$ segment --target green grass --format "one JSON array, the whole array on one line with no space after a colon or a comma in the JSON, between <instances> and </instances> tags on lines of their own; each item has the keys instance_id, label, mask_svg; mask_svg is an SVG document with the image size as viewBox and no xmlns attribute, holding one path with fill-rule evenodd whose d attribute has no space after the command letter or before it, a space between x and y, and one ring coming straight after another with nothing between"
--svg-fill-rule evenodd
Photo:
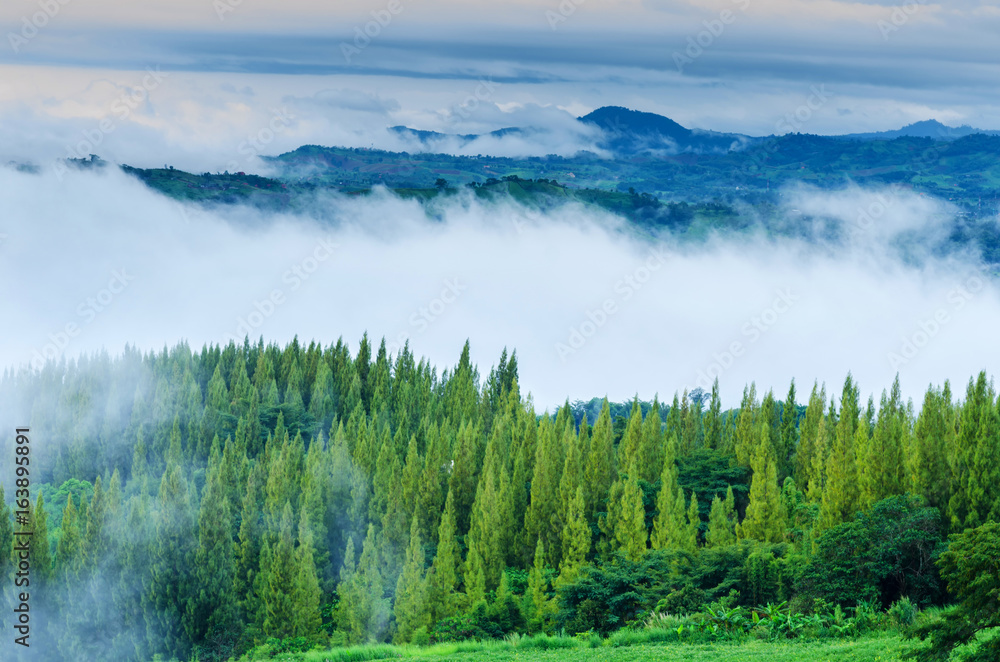
<instances>
[{"instance_id":1,"label":"green grass","mask_svg":"<svg viewBox=\"0 0 1000 662\"><path fill-rule=\"evenodd\" d=\"M620 646L603 645L591 648L587 642L566 638L523 638L517 641L473 642L442 644L425 647L379 645L344 648L300 654L288 654L269 659L285 662L364 662L368 660L401 659L411 662L438 662L445 660L460 662L513 662L517 661L560 662L789 662L899 662L901 653L908 645L898 636L883 634L858 639L769 641L747 640L738 642L641 644Z\"/></svg>"}]
</instances>

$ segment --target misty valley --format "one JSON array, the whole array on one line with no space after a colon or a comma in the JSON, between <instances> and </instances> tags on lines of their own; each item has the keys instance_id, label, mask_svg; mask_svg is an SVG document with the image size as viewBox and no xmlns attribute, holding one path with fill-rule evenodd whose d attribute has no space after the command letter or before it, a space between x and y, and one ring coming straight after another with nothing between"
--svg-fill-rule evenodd
<instances>
[{"instance_id":1,"label":"misty valley","mask_svg":"<svg viewBox=\"0 0 1000 662\"><path fill-rule=\"evenodd\" d=\"M317 43L306 35L273 42L250 60L230 52L256 8L229 0L214 8L232 34L146 36L179 63L149 69L141 87L103 69L85 84L42 69L6 71L51 116L34 126L4 78L0 83L0 137L7 165L0 168L0 297L6 314L0 352L0 659L29 661L190 662L437 660L892 662L1000 661L1000 398L992 378L1000 302L1000 132L928 119L934 109L899 99L863 110L817 82L789 107L786 93L747 88L734 104L727 84L633 81L620 96L646 108L682 108L686 126L661 114L599 104L630 75L613 68L561 98L572 73L535 52L534 66L473 74L477 44L444 74L436 61L371 75L415 84L404 104L349 74L294 62ZM393 1L356 30L349 57L379 72L379 35L421 8ZM711 44L752 8L740 1L706 25L697 54L672 59L695 71L712 66ZM565 1L545 25L560 31L585 5ZM992 115L947 109L936 116L982 126ZM292 3L258 25L282 24L297 15ZM661 87L672 90L671 102L638 102ZM181 59L170 38L203 50ZM111 116L91 101L111 95ZM759 104L780 119L768 128Z\"/></svg>"}]
</instances>

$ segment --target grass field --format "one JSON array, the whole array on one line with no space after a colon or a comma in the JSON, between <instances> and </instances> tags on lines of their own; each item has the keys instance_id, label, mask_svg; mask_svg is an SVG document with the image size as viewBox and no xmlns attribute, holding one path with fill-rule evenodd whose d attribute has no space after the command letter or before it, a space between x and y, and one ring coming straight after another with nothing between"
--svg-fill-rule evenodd
<instances>
[{"instance_id":1,"label":"grass field","mask_svg":"<svg viewBox=\"0 0 1000 662\"><path fill-rule=\"evenodd\" d=\"M755 661L778 662L900 662L900 652L908 646L900 637L893 635L875 635L867 638L853 639L796 640L773 642L755 640L698 644L680 643L642 644L618 647L606 645L591 647L566 639L553 639L551 649L530 640L522 640L518 645L505 642L448 644L440 644L428 647L365 646L297 654L283 654L269 659L292 662L364 662L368 660L403 659L409 662L438 662L445 660L460 662L504 662L527 661L552 662L745 662Z\"/></svg>"}]
</instances>

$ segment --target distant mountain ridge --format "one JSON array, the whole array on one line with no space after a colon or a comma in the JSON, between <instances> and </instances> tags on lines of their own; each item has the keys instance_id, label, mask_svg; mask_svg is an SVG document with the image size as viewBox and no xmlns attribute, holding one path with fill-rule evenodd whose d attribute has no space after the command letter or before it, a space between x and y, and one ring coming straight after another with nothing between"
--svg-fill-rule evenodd
<instances>
[{"instance_id":1,"label":"distant mountain ridge","mask_svg":"<svg viewBox=\"0 0 1000 662\"><path fill-rule=\"evenodd\" d=\"M891 140L904 137L921 138L950 141L976 134L1000 136L1000 131L979 129L966 125L955 127L948 126L936 120L926 120L913 123L897 130L850 134L832 137L845 139L869 141L880 140Z\"/></svg>"},{"instance_id":2,"label":"distant mountain ridge","mask_svg":"<svg viewBox=\"0 0 1000 662\"><path fill-rule=\"evenodd\" d=\"M739 151L773 136L761 137L688 128L665 116L618 106L604 106L575 120L602 130L597 146L619 157L654 154L673 155L688 153L699 154L723 154L733 151ZM936 120L925 120L908 125L897 130L825 136L830 139L861 141L886 141L901 138L927 138L938 141L952 141L973 135L1000 136L1000 130L983 130L966 125L950 127ZM524 127L507 127L485 134L450 134L415 129L404 126L392 126L390 131L416 139L425 145L443 139L458 139L463 146L485 136L500 138L512 134L529 135L539 129Z\"/></svg>"},{"instance_id":3,"label":"distant mountain ridge","mask_svg":"<svg viewBox=\"0 0 1000 662\"><path fill-rule=\"evenodd\" d=\"M600 146L618 154L637 154L655 152L674 154L689 152L704 153L724 153L745 147L757 139L744 135L689 129L666 117L653 113L638 111L616 106L605 106L576 119L581 122L599 127L603 130L604 138Z\"/></svg>"}]
</instances>

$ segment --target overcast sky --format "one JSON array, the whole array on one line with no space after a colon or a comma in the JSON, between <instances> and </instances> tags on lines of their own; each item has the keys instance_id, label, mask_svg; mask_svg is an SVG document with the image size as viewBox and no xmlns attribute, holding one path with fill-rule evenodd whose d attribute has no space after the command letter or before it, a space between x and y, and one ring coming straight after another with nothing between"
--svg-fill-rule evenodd
<instances>
[{"instance_id":1,"label":"overcast sky","mask_svg":"<svg viewBox=\"0 0 1000 662\"><path fill-rule=\"evenodd\" d=\"M116 131L94 151L141 166L169 160L183 166L216 166L283 108L295 117L268 148L277 152L308 143L406 148L384 128L397 124L450 132L480 132L524 123L557 128L550 141L506 147L510 153L566 153L593 144L566 127L569 119L609 103L664 114L690 127L766 135L777 132L779 120L813 100L808 121L793 126L804 132L828 134L892 129L924 119L1000 129L1000 52L995 45L1000 26L1000 3L995 1L909 2L841 2L833 0L455 0L349 0L332 3L307 0L154 0L127 4L114 0L9 0L0 5L0 157L64 157L100 117L114 117ZM149 69L169 74L142 89ZM122 95L136 101L122 119Z\"/></svg>"},{"instance_id":2,"label":"overcast sky","mask_svg":"<svg viewBox=\"0 0 1000 662\"><path fill-rule=\"evenodd\" d=\"M246 230L248 210L217 215L181 208L123 176L55 175L54 160L96 153L111 161L150 168L170 164L192 171L262 170L256 155L278 154L308 143L410 150L418 147L386 128L397 125L455 133L484 132L508 126L539 126L530 142L516 136L466 149L505 155L570 154L595 147L596 135L571 119L607 104L666 114L688 127L770 135L790 112L807 118L795 125L802 132L829 134L884 130L927 119L999 130L1000 3L960 0L946 4L804 0L518 0L350 0L337 2L242 0L4 0L0 9L0 160L45 165L44 175L31 176L0 168L5 213L0 220L0 294L17 329L6 328L0 363L27 363L70 323L87 323L60 356L133 342L150 349L181 340L222 343L286 269L302 261L329 232L300 219L270 218L265 230ZM903 266L884 252L896 232L915 224L928 232L952 211L943 203L889 193L898 203L886 235L836 256L792 245L740 247L723 242L698 253L674 253L642 292L626 299L616 284L646 264L648 248L614 233L615 219L571 209L514 233L518 211L454 206L442 226L429 227L418 209L388 198L362 204L326 200L347 220L336 236L344 249L314 281L253 331L283 342L296 334L328 343L342 335L355 346L360 333L407 339L442 367L454 361L467 337L485 371L505 345L519 350L523 382L545 407L569 398L671 395L720 362L733 342L746 342L747 353L720 372L730 407L748 380L783 391L793 376L804 389L815 377L837 385L852 369L867 390L879 392L899 370L910 395L946 378L962 381L979 369L1000 315L1000 299L992 285L961 296L976 260ZM885 192L850 190L830 195L806 191L787 197L788 205L850 222L858 208ZM951 316L931 343L902 364L890 359L941 309ZM426 328L411 321L457 276L467 290ZM83 303L107 289L121 268L136 276L106 313L92 317ZM568 355L560 350L609 298L617 307L600 332ZM745 326L766 313L776 321L757 336ZM269 137L247 150L248 138ZM359 278L366 288L344 289Z\"/></svg>"}]
</instances>

